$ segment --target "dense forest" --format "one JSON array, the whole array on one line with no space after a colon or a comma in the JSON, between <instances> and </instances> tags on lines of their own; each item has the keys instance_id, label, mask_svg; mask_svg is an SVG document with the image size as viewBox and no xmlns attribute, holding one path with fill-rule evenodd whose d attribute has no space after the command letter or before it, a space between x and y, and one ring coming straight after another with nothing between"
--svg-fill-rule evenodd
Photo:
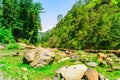
<instances>
[{"instance_id":1,"label":"dense forest","mask_svg":"<svg viewBox=\"0 0 120 80\"><path fill-rule=\"evenodd\" d=\"M38 42L38 31L41 30L42 27L41 26L40 14L43 8L42 8L40 3L35 3L31 0L0 0L0 43L5 43L3 44L9 43L13 43L17 41L22 41L28 43L32 43L34 44Z\"/></svg>"},{"instance_id":2,"label":"dense forest","mask_svg":"<svg viewBox=\"0 0 120 80\"><path fill-rule=\"evenodd\" d=\"M53 29L39 35L39 31L42 29L40 15L43 9L41 6L41 3L35 3L31 0L0 0L0 43L7 43L22 42L36 44L37 42L41 42L43 46L52 47L68 48L75 49L119 49L120 47L120 22L120 0L78 0L69 11L66 16L61 19L59 19L57 25Z\"/></svg>"},{"instance_id":3,"label":"dense forest","mask_svg":"<svg viewBox=\"0 0 120 80\"><path fill-rule=\"evenodd\" d=\"M72 8L67 14L64 18L61 19L53 29L49 31L44 33L43 37L41 38L41 42L44 43L44 46L56 47L63 48L80 49L120 49L120 0L80 0L74 4Z\"/></svg>"}]
</instances>

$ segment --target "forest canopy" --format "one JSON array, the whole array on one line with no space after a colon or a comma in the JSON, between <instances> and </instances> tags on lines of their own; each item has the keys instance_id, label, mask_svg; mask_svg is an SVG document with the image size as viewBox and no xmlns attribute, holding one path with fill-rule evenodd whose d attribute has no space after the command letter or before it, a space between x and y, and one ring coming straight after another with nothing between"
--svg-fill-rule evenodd
<instances>
[{"instance_id":1,"label":"forest canopy","mask_svg":"<svg viewBox=\"0 0 120 80\"><path fill-rule=\"evenodd\" d=\"M26 41L28 43L32 43L34 44L38 42L38 31L42 29L41 25L40 14L43 8L41 7L41 3L37 2L38 3L35 3L31 0L0 0L0 33L1 31L0 36L0 43L8 43L15 42L16 39L16 41L23 40L24 42Z\"/></svg>"},{"instance_id":2,"label":"forest canopy","mask_svg":"<svg viewBox=\"0 0 120 80\"><path fill-rule=\"evenodd\" d=\"M54 28L50 31L49 32L49 36L48 36L48 32L44 33L47 35L42 36L44 37L40 40L45 43L45 45L52 47L64 48L79 49L119 49L120 47L120 0L84 0L84 3L83 0L77 0L79 1L75 3L72 8L67 14L64 18L61 19Z\"/></svg>"}]
</instances>

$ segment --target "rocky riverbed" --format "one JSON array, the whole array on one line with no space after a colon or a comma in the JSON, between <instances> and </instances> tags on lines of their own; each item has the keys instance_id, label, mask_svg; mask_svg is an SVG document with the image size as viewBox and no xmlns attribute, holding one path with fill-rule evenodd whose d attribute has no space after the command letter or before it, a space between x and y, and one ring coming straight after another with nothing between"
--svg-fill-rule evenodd
<instances>
[{"instance_id":1,"label":"rocky riverbed","mask_svg":"<svg viewBox=\"0 0 120 80\"><path fill-rule=\"evenodd\" d=\"M1 50L0 55L1 53L0 64L0 80L41 80L60 80L58 79L67 80L108 80L119 80L120 76L119 77L120 71L120 58L117 56L111 53L90 53L79 50L80 51L70 51L64 50L64 51L56 49L48 48L44 48L38 47L40 48L32 48L20 50L11 51ZM6 73L3 73L4 72Z\"/></svg>"}]
</instances>

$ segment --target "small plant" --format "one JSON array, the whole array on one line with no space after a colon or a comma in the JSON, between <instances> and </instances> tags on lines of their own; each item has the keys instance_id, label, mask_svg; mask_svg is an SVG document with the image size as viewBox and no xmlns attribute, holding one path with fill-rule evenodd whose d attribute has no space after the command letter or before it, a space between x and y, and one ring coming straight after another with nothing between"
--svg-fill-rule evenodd
<instances>
[{"instance_id":1,"label":"small plant","mask_svg":"<svg viewBox=\"0 0 120 80\"><path fill-rule=\"evenodd\" d=\"M9 43L15 43L14 37L13 36L11 32L11 30L7 29L0 28L0 43L8 44Z\"/></svg>"},{"instance_id":2,"label":"small plant","mask_svg":"<svg viewBox=\"0 0 120 80\"><path fill-rule=\"evenodd\" d=\"M6 48L7 50L14 49L15 50L20 49L20 45L19 45L15 43L16 44L11 43L13 44L8 44Z\"/></svg>"}]
</instances>

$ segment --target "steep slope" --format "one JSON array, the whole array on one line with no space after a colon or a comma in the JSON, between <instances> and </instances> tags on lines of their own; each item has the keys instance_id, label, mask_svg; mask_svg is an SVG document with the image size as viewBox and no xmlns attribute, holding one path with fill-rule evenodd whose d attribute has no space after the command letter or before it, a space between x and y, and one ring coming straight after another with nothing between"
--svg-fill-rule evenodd
<instances>
[{"instance_id":1,"label":"steep slope","mask_svg":"<svg viewBox=\"0 0 120 80\"><path fill-rule=\"evenodd\" d=\"M119 49L120 47L120 0L91 0L91 1L85 4L79 1L76 3L74 5L70 11L68 13L56 26L56 27L51 30L51 34L48 41L48 45L51 47L60 47L64 48L81 49Z\"/></svg>"}]
</instances>

